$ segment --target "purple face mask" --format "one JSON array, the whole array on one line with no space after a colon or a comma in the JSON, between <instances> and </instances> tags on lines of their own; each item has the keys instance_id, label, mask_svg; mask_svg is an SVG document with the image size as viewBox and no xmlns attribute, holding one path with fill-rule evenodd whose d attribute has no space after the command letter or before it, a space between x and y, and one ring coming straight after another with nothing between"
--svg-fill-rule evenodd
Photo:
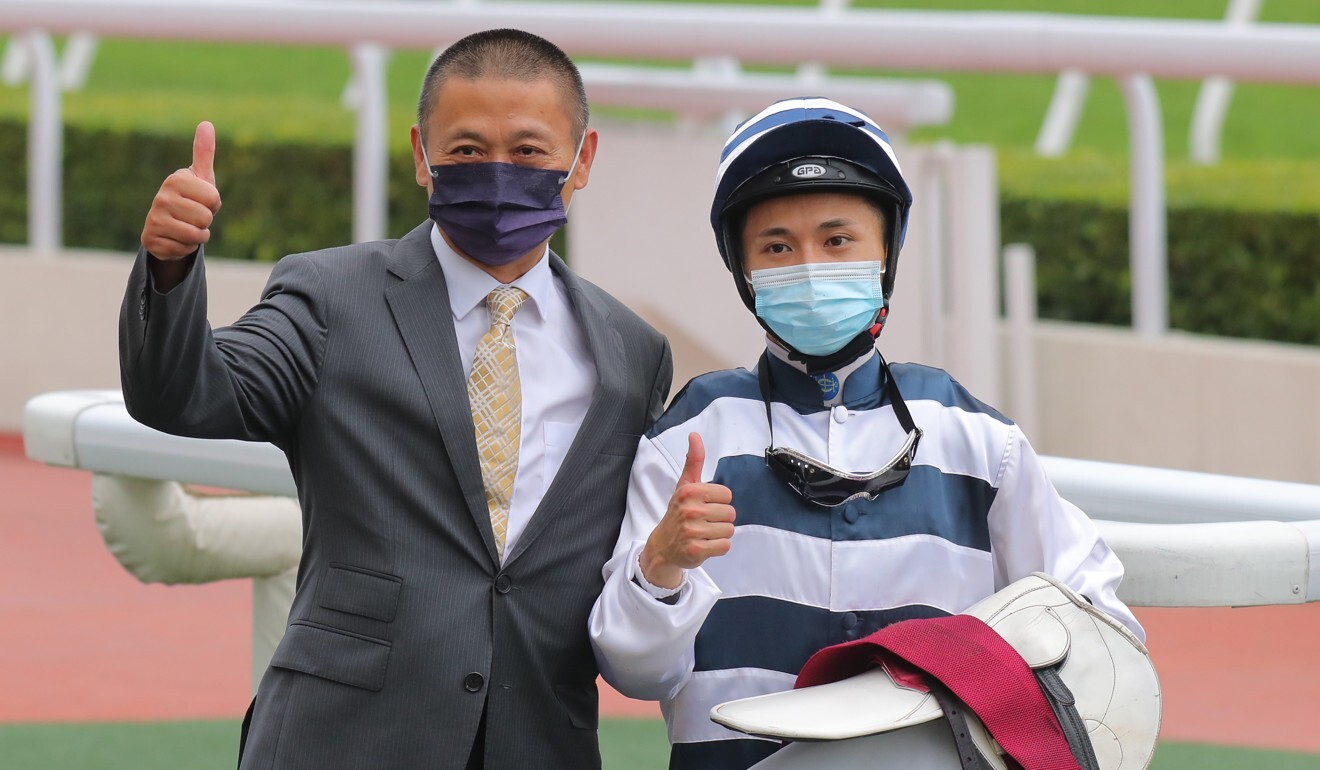
<instances>
[{"instance_id":1,"label":"purple face mask","mask_svg":"<svg viewBox=\"0 0 1320 770\"><path fill-rule=\"evenodd\" d=\"M568 221L560 192L576 167L579 150L569 171L535 168L500 162L466 163L431 166L432 186L429 209L431 217L458 250L485 265L500 266L512 262L543 243Z\"/></svg>"}]
</instances>

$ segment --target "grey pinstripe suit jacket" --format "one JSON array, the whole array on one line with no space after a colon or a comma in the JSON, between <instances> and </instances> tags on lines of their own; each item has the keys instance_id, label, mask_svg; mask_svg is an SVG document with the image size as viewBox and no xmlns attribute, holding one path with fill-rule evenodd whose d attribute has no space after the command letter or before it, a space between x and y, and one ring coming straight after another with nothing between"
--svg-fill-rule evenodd
<instances>
[{"instance_id":1,"label":"grey pinstripe suit jacket","mask_svg":"<svg viewBox=\"0 0 1320 770\"><path fill-rule=\"evenodd\" d=\"M598 768L596 667L586 634L588 613L601 587L600 567L608 558L620 528L630 467L640 436L663 408L673 372L667 340L611 297L551 258L584 328L599 379L588 413L566 460L501 568L496 557L444 277L430 243L428 221L402 238L285 257L275 268L261 301L232 326L212 332L206 323L205 270L201 254L184 282L164 296L151 288L145 254L133 266L119 324L122 384L130 414L149 426L174 434L270 441L284 450L297 483L304 521L304 551L288 630L258 690L242 768L463 768L486 704L486 768Z\"/></svg>"}]
</instances>

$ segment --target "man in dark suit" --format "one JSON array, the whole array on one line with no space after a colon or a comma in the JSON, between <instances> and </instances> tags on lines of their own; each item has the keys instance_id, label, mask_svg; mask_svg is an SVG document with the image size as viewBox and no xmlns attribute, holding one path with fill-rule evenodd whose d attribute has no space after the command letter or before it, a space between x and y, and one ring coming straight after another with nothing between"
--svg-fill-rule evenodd
<instances>
[{"instance_id":1,"label":"man in dark suit","mask_svg":"<svg viewBox=\"0 0 1320 770\"><path fill-rule=\"evenodd\" d=\"M596 667L587 636L587 618L620 526L631 463L641 434L663 409L673 373L667 341L614 299L576 276L546 247L574 192L586 186L597 146L579 73L564 53L543 39L511 29L470 35L440 55L427 73L412 138L418 183L429 190L431 219L402 238L289 256L277 263L261 302L230 327L212 331L207 324L203 248L220 202L214 175L214 128L199 125L191 167L171 174L152 203L120 318L122 384L129 411L147 425L176 434L269 441L285 451L298 486L304 521L304 549L289 626L253 701L240 760L241 768L598 768Z\"/></svg>"}]
</instances>

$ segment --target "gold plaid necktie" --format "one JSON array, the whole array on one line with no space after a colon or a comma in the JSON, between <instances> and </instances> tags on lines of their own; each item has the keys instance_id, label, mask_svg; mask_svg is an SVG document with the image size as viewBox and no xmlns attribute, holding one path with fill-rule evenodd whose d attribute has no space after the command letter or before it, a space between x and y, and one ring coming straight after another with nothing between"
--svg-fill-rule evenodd
<instances>
[{"instance_id":1,"label":"gold plaid necktie","mask_svg":"<svg viewBox=\"0 0 1320 770\"><path fill-rule=\"evenodd\" d=\"M487 503L498 554L502 562L505 546L509 511L518 464L521 420L521 390L511 323L514 313L528 297L520 288L503 285L491 291L486 300L492 324L477 346L468 383L468 392Z\"/></svg>"}]
</instances>

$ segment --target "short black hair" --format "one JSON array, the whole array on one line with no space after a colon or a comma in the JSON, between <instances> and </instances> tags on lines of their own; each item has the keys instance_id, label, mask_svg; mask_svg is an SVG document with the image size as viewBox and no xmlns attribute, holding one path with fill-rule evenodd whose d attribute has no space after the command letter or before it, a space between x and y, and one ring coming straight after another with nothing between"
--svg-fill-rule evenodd
<instances>
[{"instance_id":1,"label":"short black hair","mask_svg":"<svg viewBox=\"0 0 1320 770\"><path fill-rule=\"evenodd\" d=\"M562 92L566 110L570 117L574 136L579 139L585 131L589 120L589 106L579 69L562 49L541 37L521 30L504 28L483 31L466 36L444 50L431 64L424 79L418 104L417 122L423 138L440 88L449 77L456 76L469 80L490 76L526 82L544 78L552 79Z\"/></svg>"}]
</instances>

